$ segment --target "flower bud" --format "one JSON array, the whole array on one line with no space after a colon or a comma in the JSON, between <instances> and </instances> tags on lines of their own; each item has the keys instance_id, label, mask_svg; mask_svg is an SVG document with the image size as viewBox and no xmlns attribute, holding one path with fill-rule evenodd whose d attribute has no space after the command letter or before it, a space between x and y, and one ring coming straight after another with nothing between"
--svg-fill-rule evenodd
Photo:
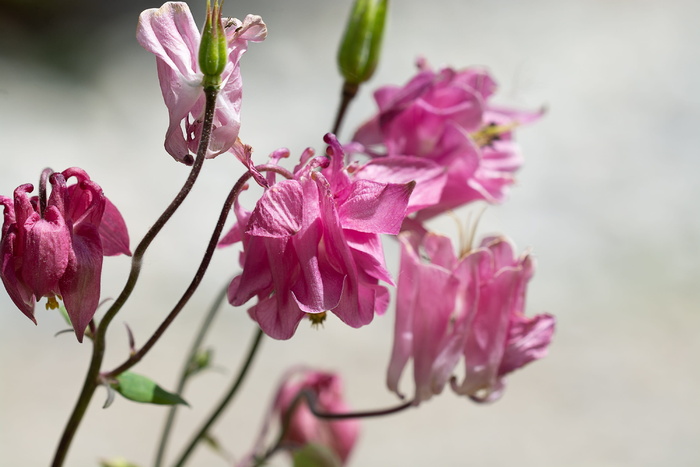
<instances>
[{"instance_id":1,"label":"flower bud","mask_svg":"<svg viewBox=\"0 0 700 467\"><path fill-rule=\"evenodd\" d=\"M372 75L378 63L388 4L388 0L356 0L345 30L338 54L338 63L341 74L347 83L357 85L368 80Z\"/></svg>"},{"instance_id":2,"label":"flower bud","mask_svg":"<svg viewBox=\"0 0 700 467\"><path fill-rule=\"evenodd\" d=\"M203 88L218 87L221 81L220 76L226 66L228 57L227 42L226 36L222 22L221 11L221 6L218 0L215 0L213 10L211 7L209 0L207 0L207 6L206 21L202 33L198 57L200 70L204 75L203 83Z\"/></svg>"}]
</instances>

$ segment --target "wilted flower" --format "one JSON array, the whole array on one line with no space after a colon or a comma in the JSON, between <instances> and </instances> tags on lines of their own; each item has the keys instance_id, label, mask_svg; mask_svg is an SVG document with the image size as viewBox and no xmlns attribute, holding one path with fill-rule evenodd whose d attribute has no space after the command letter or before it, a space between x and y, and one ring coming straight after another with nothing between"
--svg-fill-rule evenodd
<instances>
[{"instance_id":1,"label":"wilted flower","mask_svg":"<svg viewBox=\"0 0 700 467\"><path fill-rule=\"evenodd\" d=\"M446 237L429 234L421 241L418 235L406 232L400 236L402 248L401 263L397 295L397 310L394 345L387 376L388 388L400 395L397 384L409 359L413 358L413 373L416 390L414 400L415 405L441 392L448 380L455 392L481 402L496 400L502 393L504 376L532 361L545 356L554 330L554 317L545 313L528 319L524 314L526 286L534 271L533 259L526 254L516 259L511 243L502 238L490 237L483 240L480 247L460 257L455 257L450 240ZM464 379L460 384L451 374L463 356L466 369Z\"/></svg>"},{"instance_id":2,"label":"wilted flower","mask_svg":"<svg viewBox=\"0 0 700 467\"><path fill-rule=\"evenodd\" d=\"M502 202L522 162L517 146L512 141L513 130L519 125L535 120L542 112L523 112L496 107L488 102L496 88L495 82L485 70L470 68L458 71L448 67L434 72L421 60L418 74L404 86L385 86L375 92L375 99L379 108L378 114L360 127L353 139L365 146L368 155L375 157L427 158L446 169L447 181L436 205L417 212L417 219L425 219L475 200L485 200L491 203Z\"/></svg>"},{"instance_id":3,"label":"wilted flower","mask_svg":"<svg viewBox=\"0 0 700 467\"><path fill-rule=\"evenodd\" d=\"M255 296L259 301L248 312L266 334L278 339L288 339L293 335L301 319L306 316L319 323L329 310L351 327L360 327L371 322L375 314L385 312L389 301L388 290L378 284L379 280L392 284L391 278L385 267L380 234L397 234L405 215L408 202L414 183L385 183L351 177L345 167L343 150L333 135L326 135L329 156L313 158L311 150L306 152L292 179L274 183L263 195L251 213L236 205L237 223L221 244L243 241L242 260L243 272L232 281L228 295L231 304L239 307Z\"/></svg>"},{"instance_id":4,"label":"wilted flower","mask_svg":"<svg viewBox=\"0 0 700 467\"><path fill-rule=\"evenodd\" d=\"M144 48L156 55L158 75L162 92L169 114L169 125L165 140L165 149L177 160L191 166L193 159L189 152L196 153L201 132L205 101L203 89L203 75L198 64L200 36L187 4L180 2L168 2L158 9L149 9L141 13L137 29L137 39ZM267 32L266 25L259 16L249 15L242 22L234 18L224 19L228 52L228 62L220 76L221 84L214 117L212 134L207 157L212 158L234 147L239 133L242 90L242 83L239 65L240 58L247 49L248 41L258 42L265 39ZM184 134L182 126L184 121Z\"/></svg>"},{"instance_id":5,"label":"wilted flower","mask_svg":"<svg viewBox=\"0 0 700 467\"><path fill-rule=\"evenodd\" d=\"M7 291L18 308L35 323L34 304L42 297L48 297L47 308L58 307L56 297L62 298L78 339L82 341L84 331L95 313L99 300L102 256L130 254L128 234L123 218L117 209L104 195L101 188L81 169L71 168L59 173L54 173L49 177L52 188L48 201L37 196L31 197L27 194L34 190L31 184L23 184L14 191L14 199L0 196L0 202L4 207L4 219L0 249L1 266L0 275ZM66 181L72 177L78 179L76 184L67 187Z\"/></svg>"},{"instance_id":6,"label":"wilted flower","mask_svg":"<svg viewBox=\"0 0 700 467\"><path fill-rule=\"evenodd\" d=\"M320 444L330 449L339 459L345 465L358 437L359 431L359 421L351 419L334 421L317 418L309 409L306 398L296 399L302 391L309 391L315 398L315 408L320 411L328 413L346 413L350 410L344 400L342 382L339 376L333 373L310 371L305 371L297 382L291 379L286 380L279 389L274 405L274 410L283 425L288 416L288 424L284 433L283 442L300 447L310 443ZM298 404L291 414L287 414L295 400Z\"/></svg>"}]
</instances>

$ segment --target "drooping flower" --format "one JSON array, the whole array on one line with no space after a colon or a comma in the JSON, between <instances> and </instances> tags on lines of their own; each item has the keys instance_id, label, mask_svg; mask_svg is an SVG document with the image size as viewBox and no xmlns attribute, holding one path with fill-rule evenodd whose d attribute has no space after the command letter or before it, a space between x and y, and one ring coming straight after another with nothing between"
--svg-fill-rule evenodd
<instances>
[{"instance_id":1,"label":"drooping flower","mask_svg":"<svg viewBox=\"0 0 700 467\"><path fill-rule=\"evenodd\" d=\"M351 327L360 327L372 321L375 313L382 314L388 307L389 293L378 281L392 283L390 275L385 268L380 234L398 234L414 183L384 183L352 177L344 165L342 148L333 135L328 134L325 139L329 145L327 157L312 157L312 151L305 152L292 180L272 182L251 213L236 205L237 222L222 244L241 241L244 247L241 256L242 273L232 281L228 293L229 303L239 307L255 296L259 301L247 311L268 336L278 339L288 339L293 335L301 319L307 316L319 323L329 310Z\"/></svg>"},{"instance_id":2,"label":"drooping flower","mask_svg":"<svg viewBox=\"0 0 700 467\"><path fill-rule=\"evenodd\" d=\"M400 236L402 249L400 273L397 294L397 311L393 351L387 375L388 388L401 396L398 387L400 377L408 361L412 358L415 389L414 404L418 404L441 392L448 381L455 392L481 402L497 400L503 392L505 375L531 362L545 356L554 331L554 316L542 314L529 318L524 315L526 287L534 271L533 260L526 254L516 259L511 244L504 238L489 237L483 240L480 247L461 257L455 256L450 239L429 233L421 241L416 233L406 232ZM462 357L466 368L461 384L452 374Z\"/></svg>"},{"instance_id":3,"label":"drooping flower","mask_svg":"<svg viewBox=\"0 0 700 467\"><path fill-rule=\"evenodd\" d=\"M104 195L102 189L80 168L71 168L59 173L53 173L49 178L52 189L49 199L28 196L34 187L30 184L23 184L14 191L14 199L0 196L0 202L4 207L4 219L0 249L1 266L0 275L8 293L20 310L35 323L34 303L42 297L48 297L47 307L58 307L56 297L62 298L77 337L81 342L86 328L95 313L99 301L102 257L120 254L130 255L128 234L124 220L118 210ZM65 182L74 176L78 182L69 186ZM42 186L47 181L42 177Z\"/></svg>"},{"instance_id":4,"label":"drooping flower","mask_svg":"<svg viewBox=\"0 0 700 467\"><path fill-rule=\"evenodd\" d=\"M514 175L523 162L520 153L512 138L515 127L538 119L541 112L526 112L500 108L488 102L496 88L495 82L484 69L470 68L458 71L448 67L434 72L423 61L419 61L420 72L404 86L385 86L374 92L379 112L357 130L354 140L365 146L368 155L379 158L402 157L428 159L445 168L447 180L438 202L433 206L420 210L416 215L416 219L423 220L476 200L485 200L490 203L498 203L504 200L509 186L514 182Z\"/></svg>"},{"instance_id":5,"label":"drooping flower","mask_svg":"<svg viewBox=\"0 0 700 467\"><path fill-rule=\"evenodd\" d=\"M308 370L302 374L295 380L290 378L283 383L277 394L274 405L274 411L283 425L285 418L289 415L289 422L283 438L284 444L300 447L310 443L316 443L324 446L334 453L344 465L347 461L359 435L359 421L355 419L339 420L332 421L318 418L309 410L306 398L296 399L302 391L309 391L315 398L316 409L328 413L349 413L349 407L344 400L342 382L340 377L334 373L313 371ZM291 414L287 414L296 400L298 404Z\"/></svg>"},{"instance_id":6,"label":"drooping flower","mask_svg":"<svg viewBox=\"0 0 700 467\"><path fill-rule=\"evenodd\" d=\"M158 75L164 100L169 112L169 125L165 139L165 147L168 153L178 161L190 165L194 162L191 153L196 153L201 132L205 100L202 83L203 77L198 64L199 47L201 37L187 4L180 2L168 2L158 9L148 9L140 14L137 30L137 38L142 47L156 55ZM267 32L266 25L259 16L249 15L242 22L234 18L223 19L228 46L228 61L221 75L221 85L217 101L212 133L207 157L212 158L236 146L240 127L242 84L239 62L242 55L247 49L248 41L259 42L265 39Z\"/></svg>"}]
</instances>

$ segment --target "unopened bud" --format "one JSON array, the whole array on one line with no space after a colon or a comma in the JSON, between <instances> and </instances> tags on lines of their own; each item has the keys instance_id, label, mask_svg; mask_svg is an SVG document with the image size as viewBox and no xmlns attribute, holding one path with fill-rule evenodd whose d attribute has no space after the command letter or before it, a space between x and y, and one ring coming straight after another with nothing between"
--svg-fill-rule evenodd
<instances>
[{"instance_id":1,"label":"unopened bud","mask_svg":"<svg viewBox=\"0 0 700 467\"><path fill-rule=\"evenodd\" d=\"M350 15L338 54L338 64L343 77L347 83L357 85L368 80L372 75L378 63L388 4L388 0L356 0Z\"/></svg>"},{"instance_id":2,"label":"unopened bud","mask_svg":"<svg viewBox=\"0 0 700 467\"><path fill-rule=\"evenodd\" d=\"M210 1L207 0L207 6L206 21L203 29L199 51L199 66L201 71L204 75L203 84L204 88L218 87L221 81L220 76L226 66L228 58L228 52L226 36L222 22L221 11L221 6L218 0L214 0L214 7L211 8Z\"/></svg>"}]
</instances>

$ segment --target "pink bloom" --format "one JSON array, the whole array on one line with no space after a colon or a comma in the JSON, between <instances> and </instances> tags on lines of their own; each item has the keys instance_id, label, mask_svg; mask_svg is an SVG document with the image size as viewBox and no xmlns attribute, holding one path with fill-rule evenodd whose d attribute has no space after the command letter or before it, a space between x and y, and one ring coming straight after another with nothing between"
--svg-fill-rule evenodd
<instances>
[{"instance_id":1,"label":"pink bloom","mask_svg":"<svg viewBox=\"0 0 700 467\"><path fill-rule=\"evenodd\" d=\"M187 4L179 2L168 2L158 9L149 9L141 13L137 29L137 39L144 48L156 55L158 75L162 92L169 114L169 124L165 140L165 149L174 159L189 165L194 161L189 152L196 153L201 131L205 100L202 84L203 74L199 71L198 59L200 36ZM212 158L230 149L236 145L240 127L242 88L239 60L247 48L248 41L258 42L265 39L267 32L266 25L259 16L248 15L243 22L233 18L224 21L229 49L229 61L221 76L222 81L213 122L213 129L207 157Z\"/></svg>"},{"instance_id":2,"label":"pink bloom","mask_svg":"<svg viewBox=\"0 0 700 467\"><path fill-rule=\"evenodd\" d=\"M57 306L55 296L62 298L78 339L81 343L84 332L95 312L100 298L100 279L103 256L122 254L130 255L128 235L124 221L118 210L104 195L100 187L81 169L71 168L61 173L53 173L50 177L52 190L48 201L27 195L34 189L31 184L22 185L15 190L13 199L0 196L0 202L4 207L4 219L0 249L1 266L0 275L7 291L18 308L35 323L33 304L42 297L49 297L48 307ZM76 184L67 187L66 180L72 177L78 179Z\"/></svg>"},{"instance_id":3,"label":"pink bloom","mask_svg":"<svg viewBox=\"0 0 700 467\"><path fill-rule=\"evenodd\" d=\"M391 278L385 267L380 234L398 234L414 183L383 183L351 177L343 164L344 152L333 135L327 135L328 157L312 158L312 151L306 151L293 179L272 183L250 213L236 205L237 222L222 243L227 244L242 240L243 250L241 257L243 272L232 281L229 290L229 302L239 307L255 296L259 301L247 311L267 334L276 339L288 339L293 335L301 319L312 314L321 320L329 310L351 327L360 327L372 321L375 313L382 314L388 306L389 296L386 288L378 284L379 280L392 284Z\"/></svg>"},{"instance_id":4,"label":"pink bloom","mask_svg":"<svg viewBox=\"0 0 700 467\"><path fill-rule=\"evenodd\" d=\"M518 148L512 141L512 132L516 126L538 119L540 113L522 112L497 108L488 102L497 85L486 71L474 68L457 71L448 67L435 72L421 61L419 73L403 87L387 86L376 91L375 98L379 108L378 114L358 129L353 139L365 146L369 155L375 157L398 157L429 159L447 170L447 180L436 204L417 213L417 219L427 219L445 211L476 200L485 200L491 203L502 202L522 162Z\"/></svg>"},{"instance_id":5,"label":"pink bloom","mask_svg":"<svg viewBox=\"0 0 700 467\"><path fill-rule=\"evenodd\" d=\"M387 376L388 388L400 395L398 388L399 379L409 359L413 358L413 374L416 389L414 399L416 405L441 392L448 380L455 392L478 401L492 401L500 397L504 386L503 377L530 362L545 356L554 330L554 317L545 313L528 319L524 314L526 286L534 271L534 265L529 255L514 257L512 245L505 239L492 237L484 239L480 247L459 258L454 255L450 239L428 233L421 242L413 232L400 235L402 247L401 266L397 294L397 311L394 346ZM463 356L467 373L460 384L451 374Z\"/></svg>"},{"instance_id":6,"label":"pink bloom","mask_svg":"<svg viewBox=\"0 0 700 467\"><path fill-rule=\"evenodd\" d=\"M293 446L301 447L309 443L318 443L328 448L337 455L341 462L345 465L357 440L359 432L359 421L354 419L331 421L318 418L309 410L307 400L302 398L291 415L288 427L283 437L284 442ZM316 409L326 413L349 413L349 406L344 402L342 383L340 377L332 373L306 371L301 377L300 381L286 380L280 388L277 395L274 406L275 413L279 416L280 422L284 423L285 417L298 395L303 391L309 391L316 396Z\"/></svg>"}]
</instances>

